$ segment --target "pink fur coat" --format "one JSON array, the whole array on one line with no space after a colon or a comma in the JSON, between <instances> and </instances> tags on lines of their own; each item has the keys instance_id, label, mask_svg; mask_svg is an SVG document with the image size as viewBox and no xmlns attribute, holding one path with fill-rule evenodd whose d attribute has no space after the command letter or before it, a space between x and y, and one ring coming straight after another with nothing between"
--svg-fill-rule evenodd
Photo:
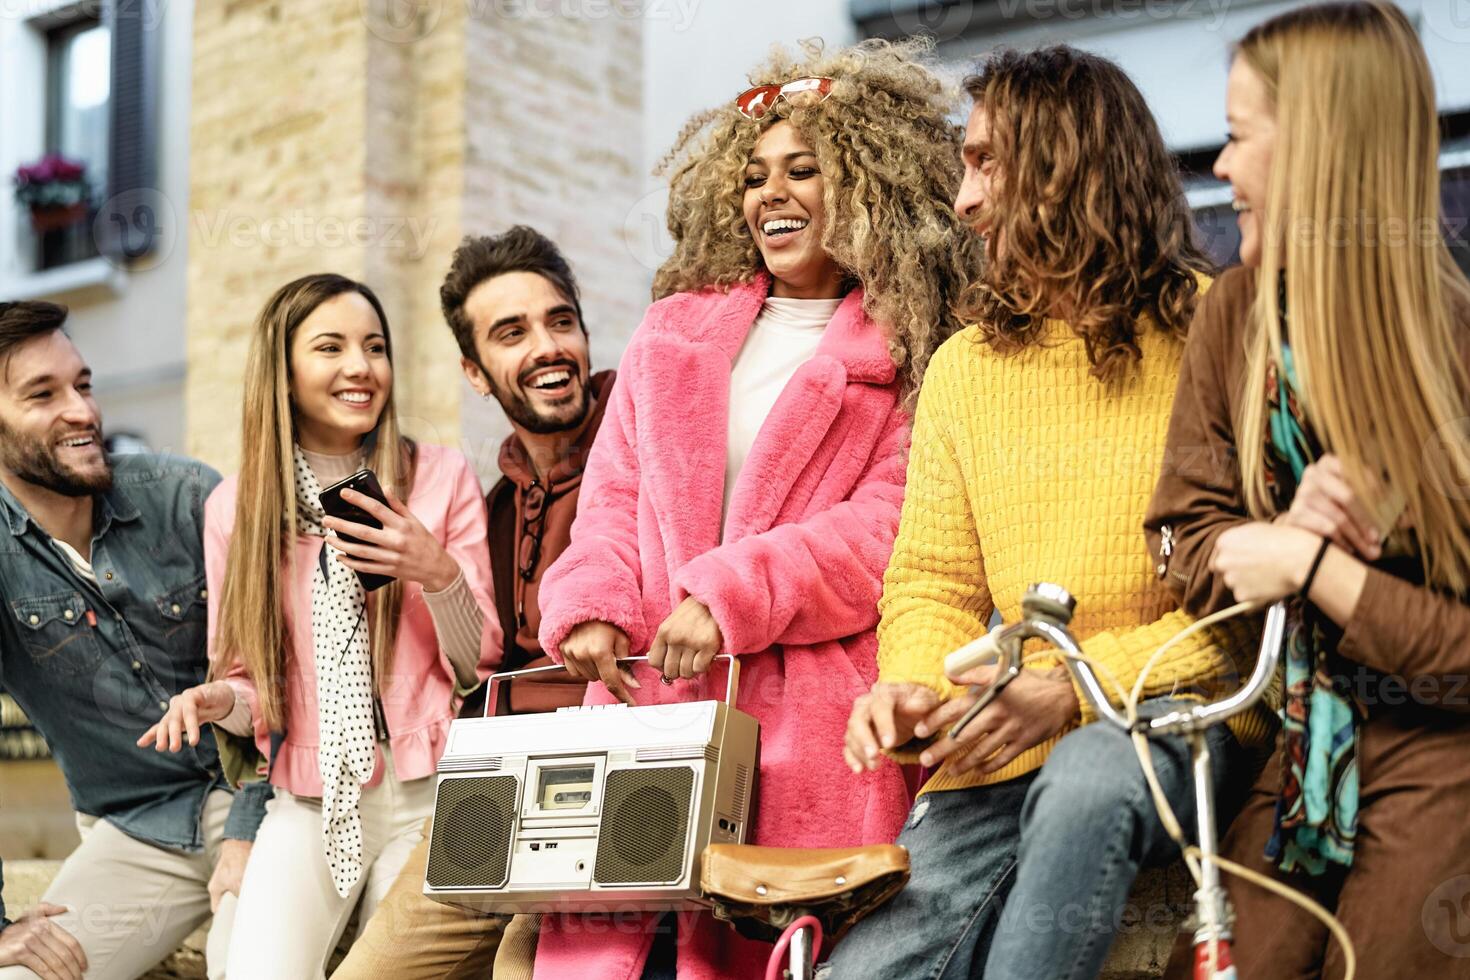
<instances>
[{"instance_id":1,"label":"pink fur coat","mask_svg":"<svg viewBox=\"0 0 1470 980\"><path fill-rule=\"evenodd\" d=\"M842 759L843 736L852 701L876 679L877 603L900 516L909 430L883 331L863 313L861 290L848 295L828 325L815 355L796 372L768 416L740 474L721 528L731 367L770 290L764 275L750 284L667 297L651 306L624 356L607 414L588 461L570 546L547 573L541 587L541 643L559 661L561 640L580 622L602 619L626 631L633 655L645 654L660 623L688 595L707 605L743 669L737 704L761 723L761 765L753 843L792 847L851 846L895 839L910 801L897 766L854 776ZM653 916L615 916L612 921L548 915L541 934L536 977L637 980L650 945ZM704 914L679 917L679 980L761 976L769 948L740 938L729 927ZM640 704L722 697L725 670L717 668L699 679L664 687L646 667L638 671ZM611 701L603 685L593 684L587 701Z\"/></svg>"}]
</instances>

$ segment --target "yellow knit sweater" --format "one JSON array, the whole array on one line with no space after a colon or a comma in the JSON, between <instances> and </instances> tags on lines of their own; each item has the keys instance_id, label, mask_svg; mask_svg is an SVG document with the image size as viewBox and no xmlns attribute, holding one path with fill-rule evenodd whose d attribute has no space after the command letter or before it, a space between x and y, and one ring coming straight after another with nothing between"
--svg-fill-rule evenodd
<instances>
[{"instance_id":1,"label":"yellow knit sweater","mask_svg":"<svg viewBox=\"0 0 1470 980\"><path fill-rule=\"evenodd\" d=\"M962 692L942 675L944 655L985 632L995 608L1006 622L1018 621L1022 596L1029 585L1044 580L1066 587L1078 601L1071 627L1084 650L1129 689L1155 650L1191 622L1166 591L1145 546L1141 524L1160 467L1183 343L1145 324L1137 341L1143 357L1121 381L1105 383L1092 376L1083 341L1063 322L1047 321L1041 343L1009 357L992 351L973 326L945 342L928 366L917 409L901 523L886 578L878 630L880 681L924 683L948 698ZM1234 619L1177 645L1150 671L1145 696L1209 692L1212 697L1247 676L1259 637ZM924 791L975 786L1016 778L1041 766L1060 735L1028 750L995 774L952 776L943 766ZM1259 708L1229 723L1243 745L1262 745L1274 730L1271 715ZM1095 718L1079 691L1083 723Z\"/></svg>"}]
</instances>

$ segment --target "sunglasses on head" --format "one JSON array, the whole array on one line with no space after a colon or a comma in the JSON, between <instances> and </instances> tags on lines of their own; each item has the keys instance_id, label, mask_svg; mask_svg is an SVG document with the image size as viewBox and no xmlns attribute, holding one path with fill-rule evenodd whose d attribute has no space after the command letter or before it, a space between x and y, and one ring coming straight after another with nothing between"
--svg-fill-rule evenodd
<instances>
[{"instance_id":1,"label":"sunglasses on head","mask_svg":"<svg viewBox=\"0 0 1470 980\"><path fill-rule=\"evenodd\" d=\"M759 119L783 98L792 106L803 107L820 103L830 95L833 79L826 77L803 77L781 84L770 84L753 87L740 94L735 101L737 109L749 119Z\"/></svg>"}]
</instances>

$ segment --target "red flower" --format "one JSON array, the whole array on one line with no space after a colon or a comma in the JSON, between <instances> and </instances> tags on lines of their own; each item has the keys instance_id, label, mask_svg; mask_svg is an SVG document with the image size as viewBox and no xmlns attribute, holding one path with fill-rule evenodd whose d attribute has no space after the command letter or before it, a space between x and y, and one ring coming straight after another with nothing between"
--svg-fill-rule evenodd
<instances>
[{"instance_id":1,"label":"red flower","mask_svg":"<svg viewBox=\"0 0 1470 980\"><path fill-rule=\"evenodd\" d=\"M15 175L15 180L18 185L35 184L43 184L55 182L68 183L83 180L86 168L84 163L70 160L58 154L46 154L41 160L31 165L19 167Z\"/></svg>"}]
</instances>

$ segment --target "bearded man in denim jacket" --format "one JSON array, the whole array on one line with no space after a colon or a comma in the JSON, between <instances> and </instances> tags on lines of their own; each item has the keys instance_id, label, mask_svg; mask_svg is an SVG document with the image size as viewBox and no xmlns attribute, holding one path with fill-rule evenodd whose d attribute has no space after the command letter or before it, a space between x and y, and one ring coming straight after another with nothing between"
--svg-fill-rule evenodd
<instances>
[{"instance_id":1,"label":"bearded man in denim jacket","mask_svg":"<svg viewBox=\"0 0 1470 980\"><path fill-rule=\"evenodd\" d=\"M105 456L90 370L62 328L67 310L52 303L0 303L0 687L14 698L45 737L68 783L83 842L63 865L39 907L11 923L0 900L0 980L133 979L170 954L237 886L269 792L264 784L231 794L209 726L178 753L138 748L135 740L167 711L171 696L203 681L207 670L202 507L219 474L196 461L156 455ZM210 934L211 949L227 941L228 915L222 912Z\"/></svg>"}]
</instances>

